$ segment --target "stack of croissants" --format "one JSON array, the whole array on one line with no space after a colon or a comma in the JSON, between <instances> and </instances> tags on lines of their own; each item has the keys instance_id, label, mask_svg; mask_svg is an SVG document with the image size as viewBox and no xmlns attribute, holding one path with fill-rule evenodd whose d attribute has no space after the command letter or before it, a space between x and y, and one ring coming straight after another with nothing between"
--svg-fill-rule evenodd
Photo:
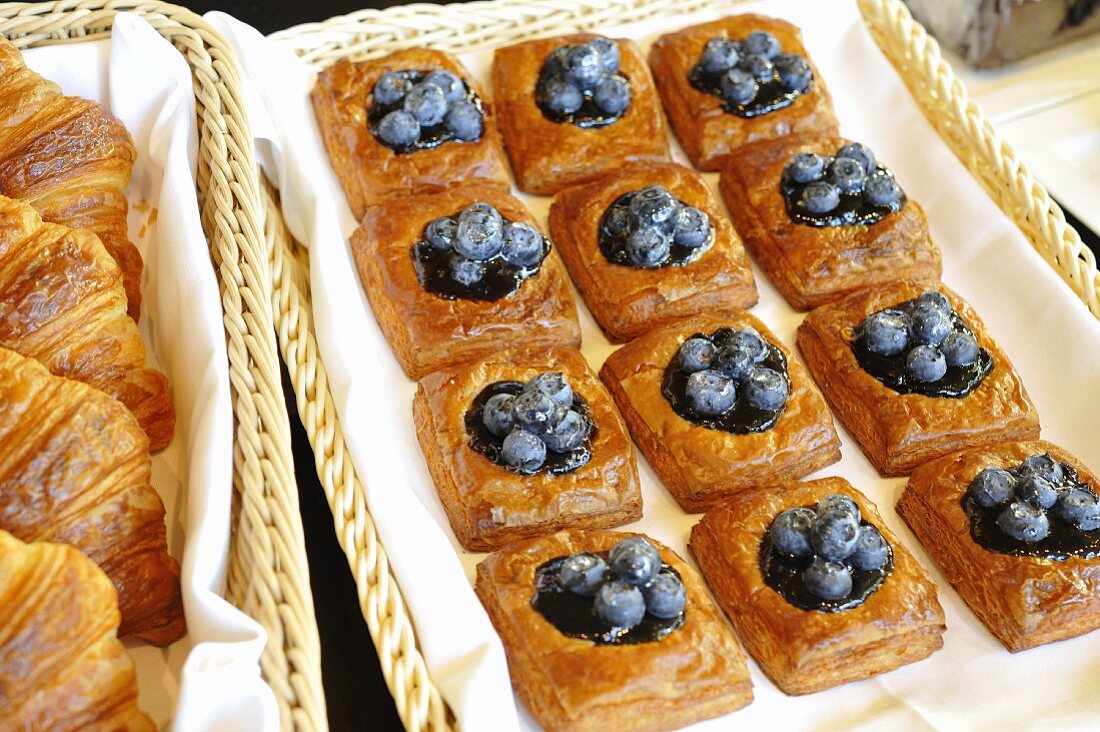
<instances>
[{"instance_id":1,"label":"stack of croissants","mask_svg":"<svg viewBox=\"0 0 1100 732\"><path fill-rule=\"evenodd\" d=\"M92 101L63 95L57 86L27 68L17 47L0 37L0 729L102 730L153 730L153 722L138 708L134 666L119 639L134 637L163 647L186 633L178 564L167 552L164 505L151 484L151 453L164 449L172 439L175 419L166 376L147 366L145 348L135 324L140 313L142 258L128 237L126 192L136 154L128 132L110 113Z\"/></svg>"}]
</instances>

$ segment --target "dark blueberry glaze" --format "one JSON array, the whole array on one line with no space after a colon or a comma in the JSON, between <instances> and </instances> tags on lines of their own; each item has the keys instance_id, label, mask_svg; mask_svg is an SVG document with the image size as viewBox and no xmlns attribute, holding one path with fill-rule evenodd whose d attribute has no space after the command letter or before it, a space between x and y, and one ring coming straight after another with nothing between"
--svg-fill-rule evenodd
<instances>
[{"instance_id":1,"label":"dark blueberry glaze","mask_svg":"<svg viewBox=\"0 0 1100 732\"><path fill-rule=\"evenodd\" d=\"M580 90L583 100L582 104L577 111L567 114L557 114L546 104L543 90L551 77L557 72L544 66L538 78L535 96L537 105L546 119L556 123L571 123L583 129L595 129L612 124L620 119L626 112L619 114L607 114L596 105L593 91ZM620 79L629 86L629 79L620 72L606 76Z\"/></svg>"},{"instance_id":2,"label":"dark blueberry glaze","mask_svg":"<svg viewBox=\"0 0 1100 732\"><path fill-rule=\"evenodd\" d=\"M658 269L673 266L682 266L698 260L714 244L716 228L712 224L706 242L696 247L690 247L671 243L669 257L656 267L640 267L633 263L626 249L626 243L631 230L627 228L622 234L612 234L607 225L612 210L618 208L628 208L637 191L632 191L620 196L610 205L601 218L598 230L598 246L605 258L612 263L639 269Z\"/></svg>"},{"instance_id":3,"label":"dark blueberry glaze","mask_svg":"<svg viewBox=\"0 0 1100 732\"><path fill-rule=\"evenodd\" d=\"M793 91L786 88L776 76L773 80L759 85L759 89L756 95L750 102L743 104L725 102L723 107L726 112L745 118L753 118L790 106L799 96L809 93L813 90L813 80L805 91ZM725 72L709 73L696 64L689 73L688 79L694 88L722 99L720 83L721 78Z\"/></svg>"},{"instance_id":4,"label":"dark blueberry glaze","mask_svg":"<svg viewBox=\"0 0 1100 732\"><path fill-rule=\"evenodd\" d=\"M563 556L552 559L538 567L535 574L536 593L532 600L532 607L563 634L570 637L588 640L598 645L631 645L659 641L683 625L686 611L672 618L661 619L647 613L639 624L631 628L622 628L608 625L596 615L592 598L579 595L562 587L557 580L559 566L568 558ZM679 572L663 562L659 573L670 573L680 578ZM607 559L607 552L596 552L598 556Z\"/></svg>"},{"instance_id":5,"label":"dark blueberry glaze","mask_svg":"<svg viewBox=\"0 0 1100 732\"><path fill-rule=\"evenodd\" d=\"M447 142L467 142L456 138L443 121L433 126L421 127L420 137L415 143L405 146L393 146L383 140L378 133L378 126L382 119L389 113L403 108L403 99L393 104L385 105L373 102L368 110L368 128L375 140L399 154L408 154L419 150L435 148ZM402 70L393 72L403 77L412 85L422 80L431 71ZM481 100L465 80L462 80L465 91L465 101L473 103L484 118L484 110ZM468 142L477 142L479 139Z\"/></svg>"},{"instance_id":6,"label":"dark blueberry glaze","mask_svg":"<svg viewBox=\"0 0 1100 732\"><path fill-rule=\"evenodd\" d=\"M795 222L816 227L827 227L861 225L871 225L880 221L889 214L899 210L905 205L907 198L903 191L897 202L883 206L875 206L868 203L862 194L862 190L855 192L840 192L840 203L836 208L825 214L818 215L807 212L799 203L802 192L809 184L801 184L792 180L785 168L781 177L780 188L789 217ZM867 174L868 178L876 173L885 173L893 177L892 171L880 164L876 164L875 169ZM822 156L827 170L836 158L833 156Z\"/></svg>"}]
</instances>

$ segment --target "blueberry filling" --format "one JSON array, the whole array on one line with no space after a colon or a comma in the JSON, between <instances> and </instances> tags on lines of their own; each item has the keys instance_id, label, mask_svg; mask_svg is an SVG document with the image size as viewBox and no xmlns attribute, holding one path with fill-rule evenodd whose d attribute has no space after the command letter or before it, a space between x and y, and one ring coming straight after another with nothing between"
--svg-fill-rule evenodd
<instances>
[{"instance_id":1,"label":"blueberry filling","mask_svg":"<svg viewBox=\"0 0 1100 732\"><path fill-rule=\"evenodd\" d=\"M600 645L630 645L661 640L682 625L685 617L686 589L678 572L663 561L652 543L640 536L621 540L608 552L575 554L550 560L536 569L536 592L531 605L564 635L587 640Z\"/></svg>"},{"instance_id":2,"label":"blueberry filling","mask_svg":"<svg viewBox=\"0 0 1100 732\"><path fill-rule=\"evenodd\" d=\"M839 149L834 156L824 156L806 152L795 154L786 165L781 176L780 187L790 218L795 222L818 227L874 224L890 213L901 209L907 199L891 172L875 160L874 154L867 146L860 143L850 143Z\"/></svg>"},{"instance_id":3,"label":"blueberry filling","mask_svg":"<svg viewBox=\"0 0 1100 732\"><path fill-rule=\"evenodd\" d=\"M892 548L876 527L861 519L859 508L850 497L835 494L823 498L816 506L787 509L776 516L761 543L760 566L766 584L778 592L791 604L803 610L835 612L858 606L879 588L894 566Z\"/></svg>"},{"instance_id":4,"label":"blueberry filling","mask_svg":"<svg viewBox=\"0 0 1100 732\"><path fill-rule=\"evenodd\" d=\"M550 248L549 242L531 225L506 219L488 203L475 203L453 216L436 218L426 226L420 240L412 248L413 263L419 280L425 290L444 298L492 301L512 294L522 285L523 281L537 273Z\"/></svg>"},{"instance_id":5,"label":"blueberry filling","mask_svg":"<svg viewBox=\"0 0 1100 732\"><path fill-rule=\"evenodd\" d=\"M689 81L695 88L722 99L726 112L745 118L755 117L789 106L796 98L810 91L813 81L812 69L804 57L796 54L784 54L775 36L765 31L755 31L740 41L721 36L708 41L698 61L689 73Z\"/></svg>"},{"instance_id":6,"label":"blueberry filling","mask_svg":"<svg viewBox=\"0 0 1100 732\"><path fill-rule=\"evenodd\" d=\"M535 90L536 103L546 118L557 123L569 122L583 128L594 128L612 124L628 111L632 94L628 79L620 71L620 53L618 45L610 39L599 37L586 43L559 47L549 54L540 71Z\"/></svg>"},{"instance_id":7,"label":"blueberry filling","mask_svg":"<svg viewBox=\"0 0 1100 732\"><path fill-rule=\"evenodd\" d=\"M616 264L648 269L684 265L695 260L713 244L715 236L713 223L704 211L687 205L662 186L654 185L619 196L605 212L601 219L598 231L598 246L608 260Z\"/></svg>"},{"instance_id":8,"label":"blueberry filling","mask_svg":"<svg viewBox=\"0 0 1100 732\"><path fill-rule=\"evenodd\" d=\"M502 381L489 384L475 398L464 419L471 448L503 468L522 475L541 473L560 475L574 471L588 463L592 456L591 441L596 432L587 402L579 394L575 394L561 373L546 372L525 383L516 381Z\"/></svg>"},{"instance_id":9,"label":"blueberry filling","mask_svg":"<svg viewBox=\"0 0 1100 732\"><path fill-rule=\"evenodd\" d=\"M973 332L940 292L928 291L918 298L869 315L855 331L852 343L853 351L862 368L892 390L905 394L912 393L930 397L962 398L977 388L994 367L992 356L980 346Z\"/></svg>"},{"instance_id":10,"label":"blueberry filling","mask_svg":"<svg viewBox=\"0 0 1100 732\"><path fill-rule=\"evenodd\" d=\"M751 327L740 330L721 328L709 336L698 333L686 339L666 369L661 392L679 416L698 425L737 434L756 433L768 430L775 424L786 407L790 386L785 357L777 347L766 341Z\"/></svg>"},{"instance_id":11,"label":"blueberry filling","mask_svg":"<svg viewBox=\"0 0 1100 732\"><path fill-rule=\"evenodd\" d=\"M1100 555L1100 499L1090 486L1083 482L1073 467L1055 460L1046 454L1037 454L1012 467L991 466L982 470L974 477L962 499L963 507L970 520L971 535L978 544L990 551L1019 556L1029 556L1062 561L1070 557L1089 559Z\"/></svg>"},{"instance_id":12,"label":"blueberry filling","mask_svg":"<svg viewBox=\"0 0 1100 732\"><path fill-rule=\"evenodd\" d=\"M368 126L371 133L379 142L399 154L403 154L436 147L448 141L471 142L479 140L484 130L484 113L481 101L471 88L458 76L446 70L422 71L412 70L386 71L376 82L371 93L372 102L368 110Z\"/></svg>"}]
</instances>

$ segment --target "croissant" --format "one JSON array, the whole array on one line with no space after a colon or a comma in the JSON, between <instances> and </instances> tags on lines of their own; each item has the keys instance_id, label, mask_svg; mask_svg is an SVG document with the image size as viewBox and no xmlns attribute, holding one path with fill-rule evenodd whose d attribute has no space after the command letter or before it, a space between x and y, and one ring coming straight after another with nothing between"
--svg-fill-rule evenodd
<instances>
[{"instance_id":1,"label":"croissant","mask_svg":"<svg viewBox=\"0 0 1100 732\"><path fill-rule=\"evenodd\" d=\"M129 313L135 321L140 313L142 260L139 251L128 238L126 191L136 154L128 132L120 121L94 101L63 95L59 87L26 67L18 49L0 36L0 194L25 200L37 209L45 220L94 231L123 271Z\"/></svg>"},{"instance_id":2,"label":"croissant","mask_svg":"<svg viewBox=\"0 0 1100 732\"><path fill-rule=\"evenodd\" d=\"M43 222L33 207L0 195L0 345L42 362L53 374L78 380L106 392L128 406L148 436L153 452L166 447L172 436L175 419L166 376L145 366L145 349L133 320L126 316L126 298L119 269L93 232Z\"/></svg>"},{"instance_id":3,"label":"croissant","mask_svg":"<svg viewBox=\"0 0 1100 732\"><path fill-rule=\"evenodd\" d=\"M151 467L147 438L129 411L115 399L79 382L51 375L40 363L0 347L0 528L23 541L50 541L73 545L100 566L117 588L121 616L120 637L136 636L158 645L167 645L185 633L177 562L167 553L164 505L150 483Z\"/></svg>"},{"instance_id":4,"label":"croissant","mask_svg":"<svg viewBox=\"0 0 1100 732\"><path fill-rule=\"evenodd\" d=\"M115 634L119 619L116 593L109 580L97 566L69 546L41 542L25 544L0 530L0 732L31 730L76 731L156 730L153 721L138 708L134 664Z\"/></svg>"}]
</instances>

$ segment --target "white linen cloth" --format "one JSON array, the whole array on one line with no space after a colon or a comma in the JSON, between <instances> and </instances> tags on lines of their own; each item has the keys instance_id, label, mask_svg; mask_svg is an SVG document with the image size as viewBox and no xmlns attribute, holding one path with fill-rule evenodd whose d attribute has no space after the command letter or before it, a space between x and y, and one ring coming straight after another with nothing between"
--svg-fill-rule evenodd
<instances>
[{"instance_id":1,"label":"white linen cloth","mask_svg":"<svg viewBox=\"0 0 1100 732\"><path fill-rule=\"evenodd\" d=\"M165 503L170 553L181 560L182 589L189 635L164 650L136 641L126 644L137 665L140 705L162 729L171 726L179 732L226 730L275 730L279 722L273 693L260 676L258 661L267 637L261 625L223 600L228 551L232 481L233 415L219 290L199 216L195 177L198 143L192 74L180 53L139 16L123 12L116 17L111 40L41 47L23 52L28 66L61 86L66 93L98 100L120 118L132 135L138 154L128 195L130 235L144 258L142 333L149 348L150 360L168 376L177 418L175 436L169 448L153 458L153 484Z\"/></svg>"},{"instance_id":2,"label":"white linen cloth","mask_svg":"<svg viewBox=\"0 0 1100 732\"><path fill-rule=\"evenodd\" d=\"M279 186L290 230L310 248L313 302L319 342L338 411L371 510L405 597L431 674L465 730L515 730L516 718L498 640L469 585L481 555L462 552L449 527L416 442L410 406L416 385L404 377L370 313L346 239L356 225L328 163L308 97L315 75L285 48L225 15L208 16L235 44L252 90L247 106L264 171ZM1043 417L1044 436L1062 445L1099 470L1100 395L1100 326L974 181L922 116L899 78L872 40L851 0L817 3L774 0L730 7L730 12L758 11L788 19L802 26L808 48L830 88L845 136L866 142L894 171L908 195L928 209L932 234L944 253L944 280L974 306L1015 363ZM888 524L937 581L948 624L944 649L927 660L872 679L802 698L786 698L752 664L755 702L733 715L698 725L698 729L760 728L811 729L1008 729L1047 724L1061 728L1095 725L1100 705L1100 633L1016 655L1006 653L949 586L892 508L906 480L880 478L843 428L843 460L818 474L844 476L877 503ZM646 532L688 557L684 543L698 516L682 513L639 453L646 516L628 529ZM794 313L757 269L760 303L752 310L791 348L802 314ZM718 16L709 12L601 30L608 35L635 38L646 48L661 33ZM579 300L585 356L596 369L612 350ZM473 74L487 84L492 51L480 50L461 56ZM543 223L550 199L520 195ZM519 728L538 727L521 707Z\"/></svg>"}]
</instances>

